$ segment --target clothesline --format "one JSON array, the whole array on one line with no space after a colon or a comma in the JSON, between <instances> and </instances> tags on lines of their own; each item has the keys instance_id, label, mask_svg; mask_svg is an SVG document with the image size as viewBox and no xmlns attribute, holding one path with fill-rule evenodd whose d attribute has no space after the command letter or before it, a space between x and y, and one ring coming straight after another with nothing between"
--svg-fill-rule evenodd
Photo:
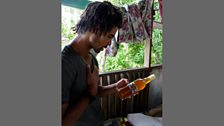
<instances>
[{"instance_id":1,"label":"clothesline","mask_svg":"<svg viewBox=\"0 0 224 126\"><path fill-rule=\"evenodd\" d=\"M122 26L118 31L115 36L115 38L112 43L106 50L106 55L113 56L115 56L117 52L118 48L117 44L122 43L144 42L145 39L151 37L151 33L152 15L152 4L153 0L141 0L137 3L134 3L129 5L125 5L122 7L120 7L123 17Z\"/></svg>"}]
</instances>

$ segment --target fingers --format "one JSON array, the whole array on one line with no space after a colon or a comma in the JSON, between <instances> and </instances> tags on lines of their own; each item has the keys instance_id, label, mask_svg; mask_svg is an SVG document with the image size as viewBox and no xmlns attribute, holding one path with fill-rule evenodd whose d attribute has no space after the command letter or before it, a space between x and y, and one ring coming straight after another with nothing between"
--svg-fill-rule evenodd
<instances>
[{"instance_id":1,"label":"fingers","mask_svg":"<svg viewBox=\"0 0 224 126\"><path fill-rule=\"evenodd\" d=\"M128 79L124 78L125 79L121 79L123 80L124 84L128 84L129 83Z\"/></svg>"},{"instance_id":2,"label":"fingers","mask_svg":"<svg viewBox=\"0 0 224 126\"><path fill-rule=\"evenodd\" d=\"M139 92L138 92L137 92L132 95L134 96L139 94Z\"/></svg>"},{"instance_id":3,"label":"fingers","mask_svg":"<svg viewBox=\"0 0 224 126\"><path fill-rule=\"evenodd\" d=\"M117 83L117 88L120 88L127 85L129 83L128 79L124 78L122 79L120 79Z\"/></svg>"}]
</instances>

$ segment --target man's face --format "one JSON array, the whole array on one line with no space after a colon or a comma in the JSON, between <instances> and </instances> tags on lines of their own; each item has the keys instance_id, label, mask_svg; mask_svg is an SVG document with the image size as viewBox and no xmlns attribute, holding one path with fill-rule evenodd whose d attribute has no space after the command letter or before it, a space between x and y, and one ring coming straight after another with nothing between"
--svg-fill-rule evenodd
<instances>
[{"instance_id":1,"label":"man's face","mask_svg":"<svg viewBox=\"0 0 224 126\"><path fill-rule=\"evenodd\" d=\"M111 31L106 33L107 34L102 34L101 36L95 35L97 34L92 34L90 38L91 45L95 52L98 53L108 46L109 45L110 45L113 38L115 34L118 29L117 27L114 27Z\"/></svg>"}]
</instances>

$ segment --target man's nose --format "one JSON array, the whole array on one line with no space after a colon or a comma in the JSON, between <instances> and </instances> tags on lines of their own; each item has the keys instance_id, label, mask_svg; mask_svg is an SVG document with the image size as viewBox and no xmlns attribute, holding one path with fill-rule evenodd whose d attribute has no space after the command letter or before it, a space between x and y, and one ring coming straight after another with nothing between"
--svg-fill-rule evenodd
<instances>
[{"instance_id":1,"label":"man's nose","mask_svg":"<svg viewBox=\"0 0 224 126\"><path fill-rule=\"evenodd\" d=\"M111 39L108 43L108 45L111 45L112 41Z\"/></svg>"},{"instance_id":2,"label":"man's nose","mask_svg":"<svg viewBox=\"0 0 224 126\"><path fill-rule=\"evenodd\" d=\"M111 45L111 41L107 43L104 47L105 48L106 48Z\"/></svg>"}]
</instances>

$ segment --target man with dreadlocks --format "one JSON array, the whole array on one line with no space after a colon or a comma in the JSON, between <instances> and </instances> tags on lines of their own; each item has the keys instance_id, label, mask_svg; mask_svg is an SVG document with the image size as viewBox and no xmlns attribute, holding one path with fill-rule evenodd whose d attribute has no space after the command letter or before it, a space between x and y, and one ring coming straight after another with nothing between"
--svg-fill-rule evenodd
<instances>
[{"instance_id":1,"label":"man with dreadlocks","mask_svg":"<svg viewBox=\"0 0 224 126\"><path fill-rule=\"evenodd\" d=\"M92 49L98 53L111 44L111 41L115 34L117 30L121 27L122 21L122 16L119 10L114 6L110 3L105 1L106 2L93 2L88 5L81 16L80 21L72 28L78 35L72 42L63 49L62 54L62 126L103 126L103 116L101 110L99 99L100 96L106 96L115 93L116 87L120 87L128 84L128 80L124 78L113 84L106 86L98 86L99 77L98 68L98 63L95 57L90 53L90 49Z\"/></svg>"}]
</instances>

